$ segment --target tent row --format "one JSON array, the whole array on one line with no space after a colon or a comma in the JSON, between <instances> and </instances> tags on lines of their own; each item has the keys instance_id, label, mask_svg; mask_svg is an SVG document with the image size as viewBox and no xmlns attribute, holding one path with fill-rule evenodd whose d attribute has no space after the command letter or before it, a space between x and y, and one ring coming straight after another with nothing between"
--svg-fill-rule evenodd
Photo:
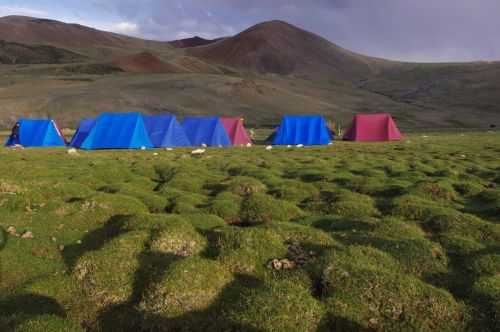
<instances>
[{"instance_id":1,"label":"tent row","mask_svg":"<svg viewBox=\"0 0 500 332\"><path fill-rule=\"evenodd\" d=\"M90 150L105 149L139 149L202 146L214 146L219 147L238 146L251 144L251 140L244 126L241 118L199 117L186 117L180 124L174 115L143 115L139 113L104 113L94 119L83 119L68 146L76 148ZM270 139L272 145L328 145L334 140L334 133L329 129L324 117L315 115L285 116ZM6 143L7 146L20 145L27 147L56 147L68 145L54 120L43 120L21 119L16 123L9 138ZM347 132L343 139L355 141L385 141L401 139L401 135L392 118L389 114L356 115L351 127Z\"/></svg>"}]
</instances>

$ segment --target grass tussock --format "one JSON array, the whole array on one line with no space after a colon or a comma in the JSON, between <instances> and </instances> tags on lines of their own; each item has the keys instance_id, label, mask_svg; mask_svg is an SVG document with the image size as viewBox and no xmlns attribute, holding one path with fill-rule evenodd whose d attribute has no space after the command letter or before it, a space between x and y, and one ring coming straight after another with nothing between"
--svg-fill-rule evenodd
<instances>
[{"instance_id":1,"label":"grass tussock","mask_svg":"<svg viewBox=\"0 0 500 332\"><path fill-rule=\"evenodd\" d=\"M407 141L385 144L355 144L342 142L323 148L265 150L261 145L248 149L208 149L204 156L194 157L184 150L127 152L121 151L83 152L73 159L63 150L0 150L0 264L0 331L421 331L496 331L500 323L500 247L499 135L485 134L411 136Z\"/></svg>"}]
</instances>

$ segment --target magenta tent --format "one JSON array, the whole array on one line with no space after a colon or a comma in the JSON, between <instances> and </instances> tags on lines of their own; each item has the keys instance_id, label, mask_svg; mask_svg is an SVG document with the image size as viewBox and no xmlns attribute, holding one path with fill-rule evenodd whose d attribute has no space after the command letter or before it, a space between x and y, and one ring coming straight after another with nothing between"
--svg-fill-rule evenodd
<instances>
[{"instance_id":1,"label":"magenta tent","mask_svg":"<svg viewBox=\"0 0 500 332\"><path fill-rule=\"evenodd\" d=\"M239 145L246 145L252 142L243 124L243 119L239 117L230 117L232 118L226 117L227 118L221 117L220 120L225 128L228 135L230 139L232 144L236 146Z\"/></svg>"},{"instance_id":2,"label":"magenta tent","mask_svg":"<svg viewBox=\"0 0 500 332\"><path fill-rule=\"evenodd\" d=\"M393 119L389 113L382 113L380 114L359 114L355 116L351 127L344 136L344 140L353 141L363 141L367 142L374 141L386 141L401 140L402 136Z\"/></svg>"}]
</instances>

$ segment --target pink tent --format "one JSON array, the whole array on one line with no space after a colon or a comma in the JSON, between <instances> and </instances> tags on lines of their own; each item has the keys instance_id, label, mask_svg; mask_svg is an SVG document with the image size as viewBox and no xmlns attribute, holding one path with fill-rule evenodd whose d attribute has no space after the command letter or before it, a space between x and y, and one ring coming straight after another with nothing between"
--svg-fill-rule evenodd
<instances>
[{"instance_id":1,"label":"pink tent","mask_svg":"<svg viewBox=\"0 0 500 332\"><path fill-rule=\"evenodd\" d=\"M401 140L402 136L390 114L384 113L379 114L359 114L355 116L351 127L344 136L344 140L355 141L384 141Z\"/></svg>"},{"instance_id":2,"label":"pink tent","mask_svg":"<svg viewBox=\"0 0 500 332\"><path fill-rule=\"evenodd\" d=\"M251 142L251 140L245 129L243 125L243 119L239 117L235 117L233 118L220 118L221 121L226 130L229 137L233 145L246 145Z\"/></svg>"}]
</instances>

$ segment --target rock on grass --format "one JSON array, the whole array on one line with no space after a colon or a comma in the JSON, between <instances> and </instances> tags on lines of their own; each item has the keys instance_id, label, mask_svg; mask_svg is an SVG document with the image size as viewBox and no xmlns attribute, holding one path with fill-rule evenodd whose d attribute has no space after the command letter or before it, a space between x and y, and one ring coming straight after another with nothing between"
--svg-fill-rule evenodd
<instances>
[{"instance_id":1,"label":"rock on grass","mask_svg":"<svg viewBox=\"0 0 500 332\"><path fill-rule=\"evenodd\" d=\"M231 270L236 273L251 274L253 275L265 273L267 262L277 257L285 257L288 251L287 246L283 243L283 239L276 230L256 227L243 229L236 227L226 227L219 229L215 232L216 240L216 249L218 253L218 259Z\"/></svg>"}]
</instances>

